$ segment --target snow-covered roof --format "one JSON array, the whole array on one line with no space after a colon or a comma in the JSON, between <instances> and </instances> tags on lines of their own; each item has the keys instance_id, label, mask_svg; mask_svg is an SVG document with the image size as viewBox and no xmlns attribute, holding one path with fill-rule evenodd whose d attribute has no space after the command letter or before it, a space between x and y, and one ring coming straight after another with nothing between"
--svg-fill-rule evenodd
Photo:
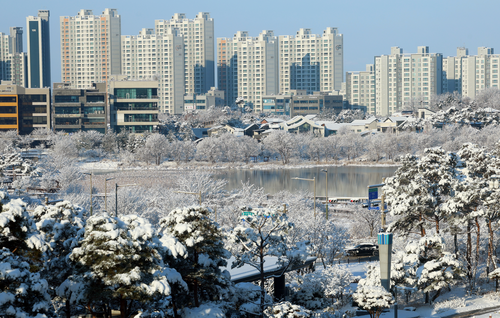
<instances>
[{"instance_id":1,"label":"snow-covered roof","mask_svg":"<svg viewBox=\"0 0 500 318\"><path fill-rule=\"evenodd\" d=\"M226 270L230 273L232 282L246 282L255 280L260 278L260 272L256 269L250 265L246 264L239 268L231 268L232 263L234 262L235 258L232 256L227 262L227 266L219 268L222 270ZM282 273L275 273L283 271L283 266L278 264L278 257L268 256L264 258L264 271L266 278L278 274ZM290 271L309 266L311 264L318 258L315 257L308 257L304 263L289 267L286 271Z\"/></svg>"},{"instance_id":2,"label":"snow-covered roof","mask_svg":"<svg viewBox=\"0 0 500 318\"><path fill-rule=\"evenodd\" d=\"M318 115L314 114L308 114L310 115L306 115L303 117L309 120L315 119L314 118Z\"/></svg>"},{"instance_id":3,"label":"snow-covered roof","mask_svg":"<svg viewBox=\"0 0 500 318\"><path fill-rule=\"evenodd\" d=\"M325 125L323 126L329 130L332 130L337 131L343 127L346 127L350 125L351 124L342 123L338 123L331 121L317 121L316 123L321 126Z\"/></svg>"},{"instance_id":4,"label":"snow-covered roof","mask_svg":"<svg viewBox=\"0 0 500 318\"><path fill-rule=\"evenodd\" d=\"M208 130L208 128L192 128L193 134L194 134L196 138L201 139L199 138L203 138L207 136L206 133ZM202 133L206 132L205 133L205 134Z\"/></svg>"},{"instance_id":5,"label":"snow-covered roof","mask_svg":"<svg viewBox=\"0 0 500 318\"><path fill-rule=\"evenodd\" d=\"M355 120L349 124L352 126L355 125L364 125L372 123L372 122L378 120L374 117L364 120Z\"/></svg>"},{"instance_id":6,"label":"snow-covered roof","mask_svg":"<svg viewBox=\"0 0 500 318\"><path fill-rule=\"evenodd\" d=\"M386 121L389 120L393 122L399 122L408 120L408 117L399 117L391 116L386 119Z\"/></svg>"},{"instance_id":7,"label":"snow-covered roof","mask_svg":"<svg viewBox=\"0 0 500 318\"><path fill-rule=\"evenodd\" d=\"M285 122L285 120L278 118L266 118L264 119L263 118L263 122L265 120L268 123L280 123Z\"/></svg>"}]
</instances>

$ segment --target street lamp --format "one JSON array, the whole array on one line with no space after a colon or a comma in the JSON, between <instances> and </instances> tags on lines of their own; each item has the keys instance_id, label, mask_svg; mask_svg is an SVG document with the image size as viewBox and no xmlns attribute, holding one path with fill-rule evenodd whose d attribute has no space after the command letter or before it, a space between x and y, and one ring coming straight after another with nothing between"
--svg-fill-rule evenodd
<instances>
[{"instance_id":1,"label":"street lamp","mask_svg":"<svg viewBox=\"0 0 500 318\"><path fill-rule=\"evenodd\" d=\"M93 211L93 195L92 180L93 172L89 173L82 173L90 176L90 214L92 217Z\"/></svg>"},{"instance_id":2,"label":"street lamp","mask_svg":"<svg viewBox=\"0 0 500 318\"><path fill-rule=\"evenodd\" d=\"M328 207L329 203L328 198L328 171L325 169L321 169L321 172L324 172L326 175L326 187L325 191L326 197L326 220L328 220Z\"/></svg>"},{"instance_id":3,"label":"street lamp","mask_svg":"<svg viewBox=\"0 0 500 318\"><path fill-rule=\"evenodd\" d=\"M136 186L136 184L118 185L116 182L115 185L115 217L117 217L118 209L118 192L117 192L119 187L125 187L132 186Z\"/></svg>"},{"instance_id":4,"label":"street lamp","mask_svg":"<svg viewBox=\"0 0 500 318\"><path fill-rule=\"evenodd\" d=\"M114 177L110 178L106 178L105 181L105 210L107 213L107 181L109 181L115 179Z\"/></svg>"},{"instance_id":5,"label":"street lamp","mask_svg":"<svg viewBox=\"0 0 500 318\"><path fill-rule=\"evenodd\" d=\"M310 181L314 182L314 217L316 220L316 180L315 176L313 179L302 178L296 177L291 179L298 180Z\"/></svg>"},{"instance_id":6,"label":"street lamp","mask_svg":"<svg viewBox=\"0 0 500 318\"><path fill-rule=\"evenodd\" d=\"M201 190L198 192L193 192L179 191L175 191L175 193L181 193L188 194L199 195L199 204L201 208L202 202L202 195Z\"/></svg>"}]
</instances>

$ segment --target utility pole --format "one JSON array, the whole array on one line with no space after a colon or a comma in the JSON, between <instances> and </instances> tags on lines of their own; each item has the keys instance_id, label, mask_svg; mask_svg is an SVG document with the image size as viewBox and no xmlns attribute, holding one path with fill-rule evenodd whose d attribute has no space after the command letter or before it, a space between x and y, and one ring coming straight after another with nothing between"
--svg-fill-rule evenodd
<instances>
[{"instance_id":1,"label":"utility pole","mask_svg":"<svg viewBox=\"0 0 500 318\"><path fill-rule=\"evenodd\" d=\"M114 179L116 178L105 178L105 211L108 212L107 207L107 181L109 181Z\"/></svg>"},{"instance_id":2,"label":"utility pole","mask_svg":"<svg viewBox=\"0 0 500 318\"><path fill-rule=\"evenodd\" d=\"M93 193L92 180L93 172L89 173L82 173L90 176L90 214L92 217L93 211Z\"/></svg>"},{"instance_id":3,"label":"utility pole","mask_svg":"<svg viewBox=\"0 0 500 318\"><path fill-rule=\"evenodd\" d=\"M326 200L326 204L325 208L326 214L326 220L328 220L328 207L329 203L328 198L328 173L327 169L323 169L320 171L325 172L326 176L326 186L325 190Z\"/></svg>"}]
</instances>

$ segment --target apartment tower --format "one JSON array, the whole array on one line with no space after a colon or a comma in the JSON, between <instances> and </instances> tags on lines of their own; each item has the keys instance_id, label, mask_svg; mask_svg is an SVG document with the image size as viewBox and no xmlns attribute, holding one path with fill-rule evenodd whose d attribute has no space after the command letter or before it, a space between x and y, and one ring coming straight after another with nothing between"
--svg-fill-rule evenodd
<instances>
[{"instance_id":1,"label":"apartment tower","mask_svg":"<svg viewBox=\"0 0 500 318\"><path fill-rule=\"evenodd\" d=\"M457 48L457 56L453 57L448 57L443 59L443 92L447 92L451 93L456 91L464 97L468 97L473 98L482 91L489 88L499 88L499 76L500 54L494 54L494 49L486 47L479 47L477 56L468 55L468 48Z\"/></svg>"},{"instance_id":2,"label":"apartment tower","mask_svg":"<svg viewBox=\"0 0 500 318\"><path fill-rule=\"evenodd\" d=\"M346 72L346 86L345 97L351 106L352 105L367 106L367 112L374 115L376 114L375 80L375 72L373 64L368 64L365 71L353 72Z\"/></svg>"},{"instance_id":3,"label":"apartment tower","mask_svg":"<svg viewBox=\"0 0 500 318\"><path fill-rule=\"evenodd\" d=\"M442 94L442 55L439 53L429 53L429 47L425 46L419 46L416 53L403 53L402 49L398 47L392 47L390 55L375 56L375 79L376 115L381 116L387 116L395 112L401 111L404 105L423 107L428 106L432 95Z\"/></svg>"},{"instance_id":4,"label":"apartment tower","mask_svg":"<svg viewBox=\"0 0 500 318\"><path fill-rule=\"evenodd\" d=\"M103 13L99 16L93 15L92 10L81 10L78 15L73 17L65 16L60 17L61 41L61 76L62 82L71 83L71 88L91 88L93 83L102 82L107 82L110 74L120 74L121 70L121 18L116 9L105 9Z\"/></svg>"},{"instance_id":5,"label":"apartment tower","mask_svg":"<svg viewBox=\"0 0 500 318\"><path fill-rule=\"evenodd\" d=\"M343 80L343 35L338 32L337 28L328 27L321 35L312 34L310 29L300 29L295 36L279 36L280 72L280 93L287 94L293 89L306 90L309 95L316 91L328 92L336 90L340 90Z\"/></svg>"},{"instance_id":6,"label":"apartment tower","mask_svg":"<svg viewBox=\"0 0 500 318\"><path fill-rule=\"evenodd\" d=\"M210 90L211 87L215 86L215 72L214 27L214 22L209 13L203 12L199 12L194 19L187 19L184 13L177 13L169 20L155 20L155 33L162 36L168 34L168 30L171 30L170 34L174 34L183 37L184 41L183 47L174 47L177 52L183 49L184 59L184 71L185 93L192 94L203 94Z\"/></svg>"},{"instance_id":7,"label":"apartment tower","mask_svg":"<svg viewBox=\"0 0 500 318\"><path fill-rule=\"evenodd\" d=\"M29 88L36 88L51 87L50 45L49 10L39 10L37 17L31 16L27 17L27 28L28 32L27 45L27 71L28 75L27 82Z\"/></svg>"},{"instance_id":8,"label":"apartment tower","mask_svg":"<svg viewBox=\"0 0 500 318\"><path fill-rule=\"evenodd\" d=\"M250 37L246 31L238 31L233 38L221 38L217 39L218 60L218 88L225 91L226 105L234 105L237 98L240 97L244 99L246 105L251 107L256 111L262 111L262 96L279 93L279 51L278 38L274 36L273 31L265 30L260 33L258 37Z\"/></svg>"},{"instance_id":9,"label":"apartment tower","mask_svg":"<svg viewBox=\"0 0 500 318\"><path fill-rule=\"evenodd\" d=\"M157 93L159 101L159 111L174 114L180 114L184 111L183 104L183 97L185 93L185 80L184 37L180 36L176 29L167 29L162 35L154 34L154 29L143 29L138 36L122 36L122 74L133 80L154 80L158 81L158 86Z\"/></svg>"}]
</instances>

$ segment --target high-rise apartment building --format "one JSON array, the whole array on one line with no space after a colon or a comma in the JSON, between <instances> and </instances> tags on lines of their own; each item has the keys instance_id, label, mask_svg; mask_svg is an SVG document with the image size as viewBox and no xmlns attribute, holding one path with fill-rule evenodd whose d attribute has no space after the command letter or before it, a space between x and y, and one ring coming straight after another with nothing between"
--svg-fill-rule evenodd
<instances>
[{"instance_id":1,"label":"high-rise apartment building","mask_svg":"<svg viewBox=\"0 0 500 318\"><path fill-rule=\"evenodd\" d=\"M350 105L357 105L366 106L368 113L375 115L376 113L375 77L374 64L368 64L365 71L353 72L347 72L345 85L346 89L345 94L346 99Z\"/></svg>"},{"instance_id":2,"label":"high-rise apartment building","mask_svg":"<svg viewBox=\"0 0 500 318\"><path fill-rule=\"evenodd\" d=\"M169 20L155 20L155 31L156 35L163 35L168 34L168 30L171 29L170 34L175 34L184 38L184 47L175 47L176 52L183 49L184 57L184 71L185 93L192 94L203 94L210 90L210 88L215 86L215 73L214 26L214 22L209 13L203 12L199 12L194 19L187 19L184 13L177 13Z\"/></svg>"},{"instance_id":3,"label":"high-rise apartment building","mask_svg":"<svg viewBox=\"0 0 500 318\"><path fill-rule=\"evenodd\" d=\"M218 60L218 75L219 89L225 91L226 105L233 105L238 97L243 98L246 104L254 109L254 111L262 111L262 96L279 93L279 49L278 38L274 36L273 31L263 30L258 37L250 37L247 32L238 31L233 38L221 38L217 39Z\"/></svg>"},{"instance_id":4,"label":"high-rise apartment building","mask_svg":"<svg viewBox=\"0 0 500 318\"><path fill-rule=\"evenodd\" d=\"M295 36L279 36L280 53L280 93L287 94L293 89L306 90L309 95L316 91L320 91L327 92L341 89L341 85L343 81L343 35L338 32L337 28L328 27L321 35L312 34L310 29L300 29Z\"/></svg>"},{"instance_id":5,"label":"high-rise apartment building","mask_svg":"<svg viewBox=\"0 0 500 318\"><path fill-rule=\"evenodd\" d=\"M0 32L0 81L8 81L15 85L26 87L27 85L27 57L26 53L22 52L22 28L16 27L11 29L11 36ZM12 33L13 29L18 31ZM19 41L21 45L19 48ZM20 48L21 51L17 52ZM14 48L11 46L14 45Z\"/></svg>"},{"instance_id":6,"label":"high-rise apartment building","mask_svg":"<svg viewBox=\"0 0 500 318\"><path fill-rule=\"evenodd\" d=\"M264 31L256 38L249 37L247 32L237 32L233 38L221 38L217 40L218 60L218 76L219 88L226 91L226 100L228 104L233 104L237 97L243 98L247 104L253 107L255 111L262 111L262 96L272 94L289 94L291 90L303 90L310 94L314 92L330 92L341 89L343 78L343 37L336 28L327 28L322 35L312 34L310 29L300 29L295 36L274 36L273 31Z\"/></svg>"},{"instance_id":7,"label":"high-rise apartment building","mask_svg":"<svg viewBox=\"0 0 500 318\"><path fill-rule=\"evenodd\" d=\"M61 76L62 82L71 83L71 88L91 88L93 83L102 82L106 82L111 74L120 74L121 70L121 18L116 9L105 9L103 13L99 16L93 15L92 10L81 10L78 15L73 17L65 16L60 17L61 63Z\"/></svg>"},{"instance_id":8,"label":"high-rise apartment building","mask_svg":"<svg viewBox=\"0 0 500 318\"><path fill-rule=\"evenodd\" d=\"M11 54L18 53L22 53L23 51L23 31L22 27L11 27L10 30L10 42L9 53Z\"/></svg>"},{"instance_id":9,"label":"high-rise apartment building","mask_svg":"<svg viewBox=\"0 0 500 318\"><path fill-rule=\"evenodd\" d=\"M28 88L36 88L51 87L50 45L49 10L39 10L37 17L31 16L27 17L27 28L28 32L27 45L27 58Z\"/></svg>"},{"instance_id":10,"label":"high-rise apartment building","mask_svg":"<svg viewBox=\"0 0 500 318\"><path fill-rule=\"evenodd\" d=\"M185 94L194 94L201 95L206 93L215 85L214 66L214 22L208 13L199 12L195 19L187 19L184 13L175 13L171 20L155 20L155 32L151 29L143 29L138 36L122 36L122 69L121 74L126 75L131 79L156 79L159 83L158 89L159 107L161 112L167 112L173 114L181 114L184 110L183 98Z\"/></svg>"},{"instance_id":11,"label":"high-rise apartment building","mask_svg":"<svg viewBox=\"0 0 500 318\"><path fill-rule=\"evenodd\" d=\"M183 102L183 98L186 86L185 79L185 68L184 39L176 29L168 28L162 35L154 34L153 29L143 29L138 36L122 36L122 74L133 80L158 80L158 88L159 108L161 112L165 112L173 114L180 114L184 111Z\"/></svg>"},{"instance_id":12,"label":"high-rise apartment building","mask_svg":"<svg viewBox=\"0 0 500 318\"><path fill-rule=\"evenodd\" d=\"M482 91L488 88L499 88L499 75L500 55L494 53L494 49L486 47L479 47L477 56L468 55L468 48L457 48L457 56L453 57L448 57L443 59L443 92L457 92L463 96L473 98Z\"/></svg>"},{"instance_id":13,"label":"high-rise apartment building","mask_svg":"<svg viewBox=\"0 0 500 318\"><path fill-rule=\"evenodd\" d=\"M375 56L375 82L376 114L380 116L386 116L398 111L402 110L403 105L418 104L418 106L425 106L429 104L431 96L442 93L442 55L439 53L429 53L429 48L426 46L419 46L416 54L412 53L404 54L402 49L398 47L391 48L391 55Z\"/></svg>"}]
</instances>

